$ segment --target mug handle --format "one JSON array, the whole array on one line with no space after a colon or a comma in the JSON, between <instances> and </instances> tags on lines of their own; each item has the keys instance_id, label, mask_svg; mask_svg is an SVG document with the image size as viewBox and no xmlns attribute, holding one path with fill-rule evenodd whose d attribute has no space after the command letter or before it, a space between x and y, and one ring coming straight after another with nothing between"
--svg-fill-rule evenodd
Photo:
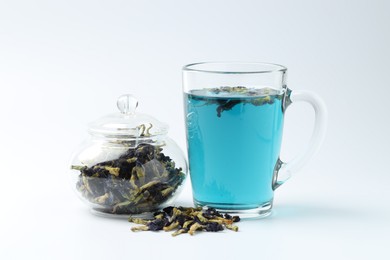
<instances>
[{"instance_id":1,"label":"mug handle","mask_svg":"<svg viewBox=\"0 0 390 260\"><path fill-rule=\"evenodd\" d=\"M279 158L276 164L274 172L273 187L274 190L284 183L287 180L291 177L291 173L296 171L300 169L305 164L317 153L324 139L326 130L327 122L327 110L325 104L321 98L316 94L312 92L300 90L296 91L292 91L288 89L285 98L284 105L284 109L288 107L291 103L300 102L306 102L310 104L313 108L315 112L315 120L313 132L310 141L308 145L305 149L289 162L282 162Z\"/></svg>"}]
</instances>

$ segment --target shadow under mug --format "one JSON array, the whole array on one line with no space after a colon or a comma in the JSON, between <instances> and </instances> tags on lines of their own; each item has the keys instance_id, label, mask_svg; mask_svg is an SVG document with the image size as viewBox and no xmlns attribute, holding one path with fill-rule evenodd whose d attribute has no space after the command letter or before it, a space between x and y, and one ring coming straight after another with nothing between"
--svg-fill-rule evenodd
<instances>
[{"instance_id":1,"label":"shadow under mug","mask_svg":"<svg viewBox=\"0 0 390 260\"><path fill-rule=\"evenodd\" d=\"M234 62L227 63L221 62L212 62L208 63L197 63L184 66L183 71L183 87L189 164L194 203L197 206L213 207L222 212L237 214L244 218L262 217L271 214L274 191L290 177L291 173L303 166L318 150L324 138L327 118L326 108L323 102L316 94L306 91L291 91L286 84L286 76L287 68L280 65L264 63ZM315 123L312 137L308 146L302 153L289 162L282 162L279 158L282 139L284 115L287 107L292 103L301 101L308 102L315 110Z\"/></svg>"}]
</instances>

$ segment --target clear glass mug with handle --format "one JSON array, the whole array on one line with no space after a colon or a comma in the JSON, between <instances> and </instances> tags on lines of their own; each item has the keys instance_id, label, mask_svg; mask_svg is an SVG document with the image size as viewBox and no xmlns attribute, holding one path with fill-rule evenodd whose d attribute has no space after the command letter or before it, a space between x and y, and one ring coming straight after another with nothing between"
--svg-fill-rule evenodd
<instances>
[{"instance_id":1,"label":"clear glass mug with handle","mask_svg":"<svg viewBox=\"0 0 390 260\"><path fill-rule=\"evenodd\" d=\"M208 62L186 65L183 69L183 85L188 155L193 196L195 205L212 207L223 212L238 214L242 217L260 217L269 215L271 212L275 189L285 182L291 174L303 166L318 150L324 138L327 118L326 108L323 101L314 93L306 91L292 91L287 88L286 81L287 68L276 64L247 62ZM288 162L282 162L279 158L281 146L285 110L292 103L306 101L315 109L315 124L310 143L297 157Z\"/></svg>"}]
</instances>

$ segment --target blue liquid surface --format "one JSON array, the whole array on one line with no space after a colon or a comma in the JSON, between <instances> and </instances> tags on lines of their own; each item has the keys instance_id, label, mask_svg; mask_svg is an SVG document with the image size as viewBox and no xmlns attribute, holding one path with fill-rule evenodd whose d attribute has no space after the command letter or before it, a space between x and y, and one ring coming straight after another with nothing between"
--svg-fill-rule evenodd
<instances>
[{"instance_id":1,"label":"blue liquid surface","mask_svg":"<svg viewBox=\"0 0 390 260\"><path fill-rule=\"evenodd\" d=\"M282 95L271 95L272 102L264 103L256 101L265 97L253 96L245 96L234 97L227 95L207 95L207 91L194 91L185 95L187 134L188 149L190 172L194 198L197 204L211 206L219 208L240 209L248 209L257 207L272 201L273 195L272 183L274 167L278 159L281 145L283 121L282 102Z\"/></svg>"}]
</instances>

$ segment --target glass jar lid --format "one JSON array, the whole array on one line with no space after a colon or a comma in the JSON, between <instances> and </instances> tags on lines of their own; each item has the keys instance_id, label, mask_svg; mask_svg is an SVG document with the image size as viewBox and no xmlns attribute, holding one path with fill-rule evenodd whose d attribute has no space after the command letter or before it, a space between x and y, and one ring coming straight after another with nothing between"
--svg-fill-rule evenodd
<instances>
[{"instance_id":1,"label":"glass jar lid","mask_svg":"<svg viewBox=\"0 0 390 260\"><path fill-rule=\"evenodd\" d=\"M159 121L153 117L146 114L138 113L135 111L138 105L137 99L131 95L127 94L119 97L117 101L117 106L120 112L107 115L92 122L88 126L89 132L93 135L100 135L108 137L125 138L146 138L159 135L165 135L168 130L168 125Z\"/></svg>"}]
</instances>

